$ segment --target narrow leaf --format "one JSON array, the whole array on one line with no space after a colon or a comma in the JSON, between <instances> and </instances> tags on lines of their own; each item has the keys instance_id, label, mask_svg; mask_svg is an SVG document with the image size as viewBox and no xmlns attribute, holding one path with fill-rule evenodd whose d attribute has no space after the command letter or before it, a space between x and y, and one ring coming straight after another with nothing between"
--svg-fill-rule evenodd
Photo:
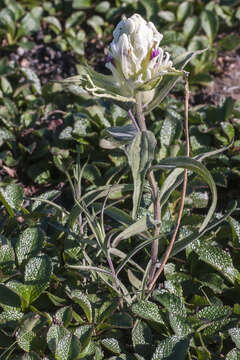
<instances>
[{"instance_id":1,"label":"narrow leaf","mask_svg":"<svg viewBox=\"0 0 240 360\"><path fill-rule=\"evenodd\" d=\"M154 157L154 152L156 144L156 140L153 134L149 131L141 131L143 132L138 132L136 136L132 142L128 150L128 159L132 172L134 184L133 201L133 205L132 216L134 220L136 218L140 202L144 184L145 177L146 173L149 168Z\"/></svg>"},{"instance_id":2,"label":"narrow leaf","mask_svg":"<svg viewBox=\"0 0 240 360\"><path fill-rule=\"evenodd\" d=\"M215 211L217 202L217 192L215 183L210 173L206 167L198 161L197 160L186 157L179 157L175 158L170 158L162 160L158 165L152 167L152 169L158 169L156 168L166 169L170 169L179 168L177 167L188 169L195 172L203 178L208 184L211 190L212 194L212 203L207 214L207 215L200 228L199 231L202 231L207 225Z\"/></svg>"}]
</instances>

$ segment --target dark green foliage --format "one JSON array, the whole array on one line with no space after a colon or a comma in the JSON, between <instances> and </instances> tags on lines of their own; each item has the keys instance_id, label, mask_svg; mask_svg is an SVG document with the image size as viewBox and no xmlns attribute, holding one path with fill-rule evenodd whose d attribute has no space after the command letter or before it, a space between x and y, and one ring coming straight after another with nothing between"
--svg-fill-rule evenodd
<instances>
[{"instance_id":1,"label":"dark green foliage","mask_svg":"<svg viewBox=\"0 0 240 360\"><path fill-rule=\"evenodd\" d=\"M240 101L229 96L214 104L204 100L196 101L202 85L210 85L217 75L219 58L235 50L239 59L239 44L240 7L238 1L226 1L84 0L60 1L0 0L0 255L0 360L37 360L41 359L71 360L86 359L191 360L240 359L240 256L240 187ZM67 93L59 82L69 76L77 75L86 61L98 71L106 74L105 61L107 43L111 41L113 29L123 15L129 16L136 12L153 22L164 36L161 45L178 60L179 69L187 59L177 57L187 51L208 50L191 59L186 68L190 72L191 102L189 117L192 161L185 158L183 82L179 81L172 94L158 106L151 104L153 111L147 115L148 133L137 136L125 110L104 100L97 102L74 85ZM159 250L162 257L170 240L177 216L184 167L190 171L181 230L171 256L158 283L159 288L149 295L145 292L154 224L150 190L145 176L155 155L156 178L159 183L162 215ZM109 266L110 257L118 279L117 284ZM138 144L143 144L148 151L143 158ZM176 82L174 78L164 92L168 92ZM133 196L133 181L138 187ZM159 90L158 99L162 99L164 94ZM128 168L128 158L132 166Z\"/></svg>"}]
</instances>

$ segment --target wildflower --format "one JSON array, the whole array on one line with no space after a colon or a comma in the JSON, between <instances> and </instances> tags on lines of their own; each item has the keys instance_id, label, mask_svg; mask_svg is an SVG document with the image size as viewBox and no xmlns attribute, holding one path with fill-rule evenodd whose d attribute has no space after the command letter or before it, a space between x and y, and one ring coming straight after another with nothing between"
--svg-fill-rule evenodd
<instances>
[{"instance_id":1,"label":"wildflower","mask_svg":"<svg viewBox=\"0 0 240 360\"><path fill-rule=\"evenodd\" d=\"M173 66L169 53L163 51L163 49L159 46L162 39L163 35L158 32L152 22L146 22L139 14L135 14L129 18L125 18L119 22L113 33L113 40L109 46L106 67L110 69L117 83L121 87L127 83L128 87L135 89L144 89L144 84L148 83L154 80L151 85L150 89L156 86L156 78L158 83L162 75L173 69Z\"/></svg>"}]
</instances>

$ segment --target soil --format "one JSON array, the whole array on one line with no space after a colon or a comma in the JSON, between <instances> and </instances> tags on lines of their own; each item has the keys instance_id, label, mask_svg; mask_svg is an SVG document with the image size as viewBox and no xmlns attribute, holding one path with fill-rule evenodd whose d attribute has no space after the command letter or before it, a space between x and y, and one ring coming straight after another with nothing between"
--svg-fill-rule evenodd
<instances>
[{"instance_id":1,"label":"soil","mask_svg":"<svg viewBox=\"0 0 240 360\"><path fill-rule=\"evenodd\" d=\"M231 97L235 100L240 100L240 49L236 51L230 52L220 53L217 59L216 63L216 67L217 71L214 75L214 79L210 85L204 88L193 97L192 102L194 105L206 103L211 104L217 105L223 101L227 97Z\"/></svg>"},{"instance_id":2,"label":"soil","mask_svg":"<svg viewBox=\"0 0 240 360\"><path fill-rule=\"evenodd\" d=\"M36 45L31 49L25 49L21 47L16 48L12 48L2 46L0 52L0 58L5 56L16 66L26 67L32 69L38 76L40 80L42 85L46 84L50 80L54 80L59 81L70 76L74 76L77 72L75 64L78 62L74 53L71 51L64 52L59 49L56 44L52 43L46 44L43 40L43 31L38 32L28 39Z\"/></svg>"}]
</instances>

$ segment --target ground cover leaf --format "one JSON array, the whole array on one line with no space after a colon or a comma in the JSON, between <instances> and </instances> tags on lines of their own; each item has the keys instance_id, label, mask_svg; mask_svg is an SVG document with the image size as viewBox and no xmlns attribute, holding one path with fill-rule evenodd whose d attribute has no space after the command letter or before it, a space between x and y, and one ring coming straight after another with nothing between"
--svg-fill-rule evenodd
<instances>
[{"instance_id":1,"label":"ground cover leaf","mask_svg":"<svg viewBox=\"0 0 240 360\"><path fill-rule=\"evenodd\" d=\"M141 320L137 321L132 331L132 338L133 344L135 351L138 355L138 360L142 359L142 360L151 358L153 350L152 343L153 338L151 329L146 322L145 322Z\"/></svg>"},{"instance_id":2,"label":"ground cover leaf","mask_svg":"<svg viewBox=\"0 0 240 360\"><path fill-rule=\"evenodd\" d=\"M9 184L5 189L1 189L0 192L0 201L3 203L7 210L10 216L13 217L14 215L14 210L18 210L23 200L23 189L19 186L15 184Z\"/></svg>"},{"instance_id":3,"label":"ground cover leaf","mask_svg":"<svg viewBox=\"0 0 240 360\"><path fill-rule=\"evenodd\" d=\"M12 290L7 286L2 284L0 284L0 305L7 306L15 308L21 308L21 302L20 298L17 293Z\"/></svg>"},{"instance_id":4,"label":"ground cover leaf","mask_svg":"<svg viewBox=\"0 0 240 360\"><path fill-rule=\"evenodd\" d=\"M148 320L162 324L164 323L159 307L154 303L150 301L146 300L142 300L132 305L132 309L133 313L143 319Z\"/></svg>"},{"instance_id":5,"label":"ground cover leaf","mask_svg":"<svg viewBox=\"0 0 240 360\"><path fill-rule=\"evenodd\" d=\"M24 284L27 288L30 293L30 297L29 299L30 303L36 300L47 287L52 273L52 263L50 258L46 255L38 255L38 256L31 258L26 265L25 269L24 278Z\"/></svg>"},{"instance_id":6,"label":"ground cover leaf","mask_svg":"<svg viewBox=\"0 0 240 360\"><path fill-rule=\"evenodd\" d=\"M199 255L200 260L201 260L207 263L212 266L219 271L220 271L222 275L228 279L232 283L236 280L240 280L240 274L238 270L234 267L231 257L231 255L219 247L215 247L209 244L203 242L198 250L196 251Z\"/></svg>"},{"instance_id":7,"label":"ground cover leaf","mask_svg":"<svg viewBox=\"0 0 240 360\"><path fill-rule=\"evenodd\" d=\"M164 340L162 340L156 349L151 360L183 360L187 352L189 345L189 338L185 338L178 336L171 336Z\"/></svg>"},{"instance_id":8,"label":"ground cover leaf","mask_svg":"<svg viewBox=\"0 0 240 360\"><path fill-rule=\"evenodd\" d=\"M239 350L235 348L233 349L227 354L226 359L227 360L240 360L240 350Z\"/></svg>"},{"instance_id":9,"label":"ground cover leaf","mask_svg":"<svg viewBox=\"0 0 240 360\"><path fill-rule=\"evenodd\" d=\"M79 357L80 352L81 354L81 346L79 341L78 338L70 333L68 333L58 341L56 349L55 356L56 360L77 360Z\"/></svg>"},{"instance_id":10,"label":"ground cover leaf","mask_svg":"<svg viewBox=\"0 0 240 360\"><path fill-rule=\"evenodd\" d=\"M87 318L89 323L93 322L92 306L89 300L86 295L85 295L79 290L73 290L68 295L71 299L81 307L85 314Z\"/></svg>"},{"instance_id":11,"label":"ground cover leaf","mask_svg":"<svg viewBox=\"0 0 240 360\"><path fill-rule=\"evenodd\" d=\"M114 338L106 338L102 340L101 343L106 349L115 354L116 354L120 355L121 351L121 347L122 348L118 340Z\"/></svg>"},{"instance_id":12,"label":"ground cover leaf","mask_svg":"<svg viewBox=\"0 0 240 360\"><path fill-rule=\"evenodd\" d=\"M230 335L233 342L234 342L238 349L240 349L240 329L238 328L233 328L228 331Z\"/></svg>"},{"instance_id":13,"label":"ground cover leaf","mask_svg":"<svg viewBox=\"0 0 240 360\"><path fill-rule=\"evenodd\" d=\"M19 265L21 265L23 261L28 259L32 256L36 254L42 247L43 242L44 238L44 234L42 230L40 228L36 227L32 227L24 230L20 235L16 245L16 253Z\"/></svg>"}]
</instances>

